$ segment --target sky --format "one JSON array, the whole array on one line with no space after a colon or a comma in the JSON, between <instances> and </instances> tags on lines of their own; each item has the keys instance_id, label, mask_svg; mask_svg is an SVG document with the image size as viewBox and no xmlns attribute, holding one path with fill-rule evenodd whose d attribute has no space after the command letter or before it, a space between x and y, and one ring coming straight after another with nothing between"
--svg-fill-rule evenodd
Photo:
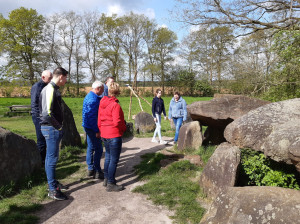
<instances>
[{"instance_id":1,"label":"sky","mask_svg":"<svg viewBox=\"0 0 300 224\"><path fill-rule=\"evenodd\" d=\"M183 28L183 24L178 23L173 20L169 12L173 8L175 4L175 0L105 0L0 0L0 12L6 19L9 13L9 12L20 7L31 8L37 10L38 13L47 16L52 15L50 14L73 10L73 11L77 12L94 11L96 10L102 13L106 13L108 15L115 13L121 16L131 11L135 12L133 13L143 14L147 16L152 19L155 19L159 26L165 26L176 33L180 41L185 34L186 36L188 32L186 28Z\"/></svg>"}]
</instances>

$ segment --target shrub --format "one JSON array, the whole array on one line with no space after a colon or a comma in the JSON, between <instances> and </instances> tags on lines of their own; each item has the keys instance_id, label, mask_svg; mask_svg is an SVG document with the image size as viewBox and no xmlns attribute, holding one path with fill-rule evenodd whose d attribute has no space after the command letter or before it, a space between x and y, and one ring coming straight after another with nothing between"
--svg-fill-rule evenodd
<instances>
[{"instance_id":1,"label":"shrub","mask_svg":"<svg viewBox=\"0 0 300 224\"><path fill-rule=\"evenodd\" d=\"M297 180L297 173L294 167L276 162L267 157L262 153L253 151L253 150L244 149L242 152L242 167L244 172L247 176L249 180L248 183L249 185L264 186L275 186L300 190L299 184Z\"/></svg>"}]
</instances>

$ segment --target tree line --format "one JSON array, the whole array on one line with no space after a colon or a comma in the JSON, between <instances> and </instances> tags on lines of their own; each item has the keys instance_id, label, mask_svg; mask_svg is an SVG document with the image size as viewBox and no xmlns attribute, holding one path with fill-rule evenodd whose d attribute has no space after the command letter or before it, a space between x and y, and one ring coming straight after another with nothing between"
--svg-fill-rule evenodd
<instances>
[{"instance_id":1,"label":"tree line","mask_svg":"<svg viewBox=\"0 0 300 224\"><path fill-rule=\"evenodd\" d=\"M179 42L176 33L165 27L158 26L156 21L145 16L131 12L123 16L114 15L110 16L96 12L88 12L81 14L71 11L56 14L46 17L38 14L36 10L22 7L10 12L7 19L0 15L0 54L7 59L7 64L0 67L0 76L2 83L8 80L19 79L26 80L33 84L39 77L42 71L57 66L62 66L69 70L69 82L76 86L78 92L83 80L93 81L97 79L103 80L106 76L113 76L116 80L131 83L136 90L138 80L147 80L160 85L163 91L166 85L181 88L185 94L209 96L216 92L228 91L232 93L259 96L272 100L277 100L300 97L299 83L300 77L300 47L299 20L293 19L295 14L290 14L289 26L285 25L281 18L280 27L276 26L271 27L264 23L256 27L245 26L247 34L241 36L240 26L236 27L231 24L211 19L206 21L197 10L180 12L185 20L198 26L196 30L192 31ZM211 1L218 6L222 10L217 1Z\"/></svg>"}]
</instances>

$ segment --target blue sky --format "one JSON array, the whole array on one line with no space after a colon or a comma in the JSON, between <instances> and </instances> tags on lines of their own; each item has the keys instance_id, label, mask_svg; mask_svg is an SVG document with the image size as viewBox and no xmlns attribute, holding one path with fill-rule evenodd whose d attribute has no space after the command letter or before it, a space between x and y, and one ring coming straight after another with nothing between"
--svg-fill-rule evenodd
<instances>
[{"instance_id":1,"label":"blue sky","mask_svg":"<svg viewBox=\"0 0 300 224\"><path fill-rule=\"evenodd\" d=\"M103 0L35 0L0 0L0 13L5 17L7 17L9 12L14 9L18 8L22 6L26 8L32 8L37 10L39 14L46 16L50 15L57 12L69 11L72 10L77 12L92 11L97 10L102 13L102 12L109 15L113 13L117 13L119 15L123 15L131 11L136 12L134 13L144 14L150 18L155 19L159 26L166 26L177 34L179 39L186 35L189 29L183 29L182 24L176 23L172 18L169 12L175 5L175 0L109 0L111 1Z\"/></svg>"}]
</instances>

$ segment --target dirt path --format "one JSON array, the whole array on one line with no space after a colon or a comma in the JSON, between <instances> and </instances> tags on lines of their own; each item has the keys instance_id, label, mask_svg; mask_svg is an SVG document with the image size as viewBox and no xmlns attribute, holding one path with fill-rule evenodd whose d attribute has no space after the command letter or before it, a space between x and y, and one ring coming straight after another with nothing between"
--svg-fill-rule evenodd
<instances>
[{"instance_id":1,"label":"dirt path","mask_svg":"<svg viewBox=\"0 0 300 224\"><path fill-rule=\"evenodd\" d=\"M118 183L125 185L125 190L118 192L106 192L105 187L102 186L102 181L83 181L70 184L70 189L65 193L69 196L69 200L63 201L49 201L45 203L43 209L36 214L40 219L40 223L57 223L61 224L65 223L72 224L101 223L105 224L130 223L134 224L151 223L173 223L169 217L173 213L160 206L156 206L144 195L130 192L131 190L143 183L138 181L133 171L133 166L141 162L140 155L152 152L156 152L166 147L165 145L160 145L150 142L151 138L134 138L123 142L123 147L116 176ZM102 158L101 163L104 163Z\"/></svg>"}]
</instances>

